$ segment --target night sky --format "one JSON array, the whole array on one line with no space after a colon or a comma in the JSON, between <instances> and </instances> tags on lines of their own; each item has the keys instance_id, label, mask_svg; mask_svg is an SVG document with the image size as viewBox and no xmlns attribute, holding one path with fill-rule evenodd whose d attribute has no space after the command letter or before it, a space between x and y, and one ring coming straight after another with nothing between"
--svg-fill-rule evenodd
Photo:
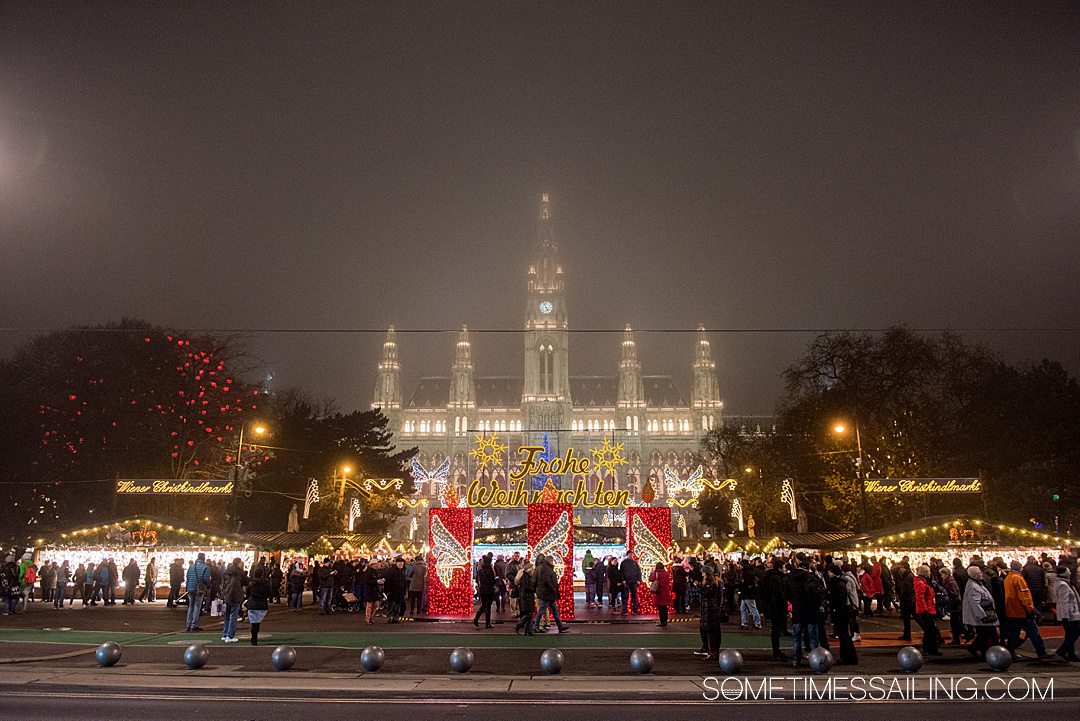
<instances>
[{"instance_id":1,"label":"night sky","mask_svg":"<svg viewBox=\"0 0 1080 721\"><path fill-rule=\"evenodd\" d=\"M795 329L829 327L1080 328L1080 5L1063 2L754 2L742 3L202 3L0 3L0 327L0 356L30 336L24 329L110 321L128 315L180 328L458 328L521 328L539 194L552 194L573 328L684 328ZM370 405L382 334L251 334L251 346L279 386L298 385L347 409ZM713 335L725 408L735 414L769 413L782 388L778 374L813 336L804 332ZM1080 332L970 333L1015 361L1051 356L1080 369ZM449 374L454 336L400 334L406 391L423 374ZM646 373L671 373L688 393L692 337L641 334L637 342ZM572 374L616 374L619 336L582 334L571 337ZM522 373L519 336L474 337L478 375Z\"/></svg>"}]
</instances>

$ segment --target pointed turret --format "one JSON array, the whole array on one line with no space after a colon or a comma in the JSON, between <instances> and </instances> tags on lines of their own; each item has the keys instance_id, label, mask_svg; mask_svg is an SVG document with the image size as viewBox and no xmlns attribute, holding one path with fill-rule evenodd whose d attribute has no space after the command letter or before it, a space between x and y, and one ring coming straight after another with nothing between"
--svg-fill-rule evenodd
<instances>
[{"instance_id":1,"label":"pointed turret","mask_svg":"<svg viewBox=\"0 0 1080 721\"><path fill-rule=\"evenodd\" d=\"M402 406L402 392L400 378L401 366L397 355L396 334L392 325L388 330L383 346L382 357L378 366L378 378L372 407L381 409L385 411L399 411Z\"/></svg>"},{"instance_id":2,"label":"pointed turret","mask_svg":"<svg viewBox=\"0 0 1080 721\"><path fill-rule=\"evenodd\" d=\"M644 391L641 366L637 356L636 345L633 335L632 327L627 323L624 332L619 369L618 396L618 407L623 408L637 408L644 407Z\"/></svg>"},{"instance_id":3,"label":"pointed turret","mask_svg":"<svg viewBox=\"0 0 1080 721\"><path fill-rule=\"evenodd\" d=\"M714 427L722 405L719 390L715 364L712 356L710 343L707 337L704 325L699 325L698 329L695 356L693 363L694 384L691 399L693 408L698 412L701 419L700 426L703 430L708 430ZM704 414L700 411L709 411Z\"/></svg>"},{"instance_id":4,"label":"pointed turret","mask_svg":"<svg viewBox=\"0 0 1080 721\"><path fill-rule=\"evenodd\" d=\"M451 407L457 409L475 408L475 401L476 395L474 377L474 367L471 355L471 347L467 327L463 326L456 345L455 358L452 368L452 379L449 402Z\"/></svg>"}]
</instances>

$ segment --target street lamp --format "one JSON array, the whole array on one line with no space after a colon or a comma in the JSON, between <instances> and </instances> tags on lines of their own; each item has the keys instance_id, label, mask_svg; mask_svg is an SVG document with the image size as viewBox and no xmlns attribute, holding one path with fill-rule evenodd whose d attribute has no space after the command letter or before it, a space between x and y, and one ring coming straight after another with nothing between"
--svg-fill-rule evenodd
<instances>
[{"instance_id":1,"label":"street lamp","mask_svg":"<svg viewBox=\"0 0 1080 721\"><path fill-rule=\"evenodd\" d=\"M857 455L856 464L857 478L859 482L860 501L861 511L861 530L868 531L868 518L867 499L865 487L865 483L862 472L863 456L861 445L861 436L857 418L854 423ZM846 433L848 429L843 423L837 423L833 428L834 433L838 435L842 435Z\"/></svg>"}]
</instances>

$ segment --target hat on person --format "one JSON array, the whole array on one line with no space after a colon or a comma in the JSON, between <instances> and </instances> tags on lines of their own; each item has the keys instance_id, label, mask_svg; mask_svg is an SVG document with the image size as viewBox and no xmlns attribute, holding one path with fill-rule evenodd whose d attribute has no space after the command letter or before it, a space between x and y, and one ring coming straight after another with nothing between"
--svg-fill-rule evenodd
<instances>
[{"instance_id":1,"label":"hat on person","mask_svg":"<svg viewBox=\"0 0 1080 721\"><path fill-rule=\"evenodd\" d=\"M1009 568L1014 571L1018 571L1018 572L1022 570L1022 564L1017 560L1012 560L1009 565Z\"/></svg>"},{"instance_id":2,"label":"hat on person","mask_svg":"<svg viewBox=\"0 0 1080 721\"><path fill-rule=\"evenodd\" d=\"M1066 566L1062 565L1057 567L1055 571L1057 576L1061 578L1068 579L1071 574L1070 569Z\"/></svg>"}]
</instances>

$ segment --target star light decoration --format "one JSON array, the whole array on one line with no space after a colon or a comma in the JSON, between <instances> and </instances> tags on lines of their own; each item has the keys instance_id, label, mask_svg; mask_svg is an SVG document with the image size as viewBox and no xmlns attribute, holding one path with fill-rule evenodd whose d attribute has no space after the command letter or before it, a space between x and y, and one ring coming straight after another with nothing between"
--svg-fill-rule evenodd
<instances>
[{"instance_id":1,"label":"star light decoration","mask_svg":"<svg viewBox=\"0 0 1080 721\"><path fill-rule=\"evenodd\" d=\"M502 464L502 454L507 450L507 446L499 442L499 438L497 434L492 434L488 436L481 434L476 438L474 450L470 451L469 455L475 458L480 469L485 470L490 467Z\"/></svg>"},{"instance_id":2,"label":"star light decoration","mask_svg":"<svg viewBox=\"0 0 1080 721\"><path fill-rule=\"evenodd\" d=\"M605 436L600 447L590 449L593 459L593 466L598 470L607 470L609 475L614 474L619 466L629 464L623 455L624 443L613 443Z\"/></svg>"}]
</instances>

